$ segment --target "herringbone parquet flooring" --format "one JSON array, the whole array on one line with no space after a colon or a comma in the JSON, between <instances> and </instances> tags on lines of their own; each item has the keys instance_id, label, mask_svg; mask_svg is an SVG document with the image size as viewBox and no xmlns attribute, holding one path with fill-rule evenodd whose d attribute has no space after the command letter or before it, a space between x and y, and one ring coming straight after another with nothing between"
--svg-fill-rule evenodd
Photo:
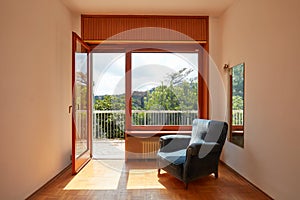
<instances>
[{"instance_id":1,"label":"herringbone parquet flooring","mask_svg":"<svg viewBox=\"0 0 300 200\"><path fill-rule=\"evenodd\" d=\"M223 164L220 164L219 171L219 178L215 179L213 175L205 177L190 183L188 190L185 190L183 183L163 171L158 178L154 162L136 162L130 161L126 163L122 160L91 160L76 176L72 176L70 168L66 170L56 178L34 194L28 199L87 199L112 200L116 199L141 200L180 200L185 199L210 200L214 199L219 200L245 200L249 199L262 200L270 198L250 184Z\"/></svg>"}]
</instances>

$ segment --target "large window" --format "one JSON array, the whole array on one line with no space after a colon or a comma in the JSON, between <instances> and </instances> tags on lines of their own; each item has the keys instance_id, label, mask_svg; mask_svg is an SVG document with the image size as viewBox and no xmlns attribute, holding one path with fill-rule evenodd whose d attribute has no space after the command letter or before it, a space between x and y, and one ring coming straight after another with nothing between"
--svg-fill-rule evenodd
<instances>
[{"instance_id":1,"label":"large window","mask_svg":"<svg viewBox=\"0 0 300 200\"><path fill-rule=\"evenodd\" d=\"M207 95L206 77L207 75L206 60L203 54L203 49L199 48L193 48L196 46L179 46L177 45L167 50L153 49L139 49L127 52L126 57L126 130L153 130L157 131L168 130L191 130L192 121L196 118L208 118L207 111L208 104Z\"/></svg>"},{"instance_id":2,"label":"large window","mask_svg":"<svg viewBox=\"0 0 300 200\"><path fill-rule=\"evenodd\" d=\"M124 137L124 131L141 130L190 130L194 118L207 118L207 97L205 79L207 71L205 71L205 61L202 49L188 46L173 46L167 50L162 50L158 48L136 48L136 46L126 45L123 49L119 46L119 52L101 53L96 51L93 53L94 77L93 87L94 97L94 114L97 113L96 118L94 115L94 138L103 137L97 132L105 134L108 138L120 137ZM105 112L105 116L101 115Z\"/></svg>"},{"instance_id":3,"label":"large window","mask_svg":"<svg viewBox=\"0 0 300 200\"><path fill-rule=\"evenodd\" d=\"M131 72L131 110L132 114L131 123L134 126L178 126L191 125L193 119L197 118L198 112L198 53L181 53L153 52L138 52L136 53L132 53Z\"/></svg>"}]
</instances>

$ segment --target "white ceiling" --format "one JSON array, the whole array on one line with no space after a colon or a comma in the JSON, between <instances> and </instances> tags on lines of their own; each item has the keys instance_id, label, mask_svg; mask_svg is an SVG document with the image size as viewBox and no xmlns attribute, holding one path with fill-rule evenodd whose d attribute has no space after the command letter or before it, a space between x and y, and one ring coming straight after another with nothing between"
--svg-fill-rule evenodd
<instances>
[{"instance_id":1,"label":"white ceiling","mask_svg":"<svg viewBox=\"0 0 300 200\"><path fill-rule=\"evenodd\" d=\"M218 16L222 14L235 0L62 0L69 9L75 12L82 14L104 14L127 15L197 15Z\"/></svg>"}]
</instances>

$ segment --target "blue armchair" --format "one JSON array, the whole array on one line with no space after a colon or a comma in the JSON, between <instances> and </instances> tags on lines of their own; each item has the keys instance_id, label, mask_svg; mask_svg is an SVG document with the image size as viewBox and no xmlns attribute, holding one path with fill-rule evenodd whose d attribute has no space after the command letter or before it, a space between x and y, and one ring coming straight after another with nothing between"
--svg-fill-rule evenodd
<instances>
[{"instance_id":1,"label":"blue armchair","mask_svg":"<svg viewBox=\"0 0 300 200\"><path fill-rule=\"evenodd\" d=\"M168 135L160 137L160 148L157 154L158 176L160 175L160 170L162 169L185 183L186 190L188 186L188 183L201 177L214 173L216 179L218 176L218 165L221 152L226 139L228 127L228 123L219 121L200 119L194 119L192 127L192 132L191 136L185 135Z\"/></svg>"}]
</instances>

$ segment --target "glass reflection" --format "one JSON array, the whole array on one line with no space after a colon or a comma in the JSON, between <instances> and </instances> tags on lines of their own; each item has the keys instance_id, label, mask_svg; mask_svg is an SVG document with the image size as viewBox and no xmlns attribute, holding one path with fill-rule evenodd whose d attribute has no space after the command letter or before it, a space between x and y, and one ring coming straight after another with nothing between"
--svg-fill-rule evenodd
<instances>
[{"instance_id":1,"label":"glass reflection","mask_svg":"<svg viewBox=\"0 0 300 200\"><path fill-rule=\"evenodd\" d=\"M242 147L244 146L244 63L242 63L231 68L231 85L231 134L230 141L235 144Z\"/></svg>"},{"instance_id":2,"label":"glass reflection","mask_svg":"<svg viewBox=\"0 0 300 200\"><path fill-rule=\"evenodd\" d=\"M74 108L76 113L75 116L76 116L75 120L76 128L76 146L75 150L76 158L80 156L83 153L88 150L88 139L87 141L88 133L88 78L87 70L88 62L87 64L88 54L83 46L78 42L77 49L75 55L75 85L74 89L75 99L75 103L76 107Z\"/></svg>"}]
</instances>

